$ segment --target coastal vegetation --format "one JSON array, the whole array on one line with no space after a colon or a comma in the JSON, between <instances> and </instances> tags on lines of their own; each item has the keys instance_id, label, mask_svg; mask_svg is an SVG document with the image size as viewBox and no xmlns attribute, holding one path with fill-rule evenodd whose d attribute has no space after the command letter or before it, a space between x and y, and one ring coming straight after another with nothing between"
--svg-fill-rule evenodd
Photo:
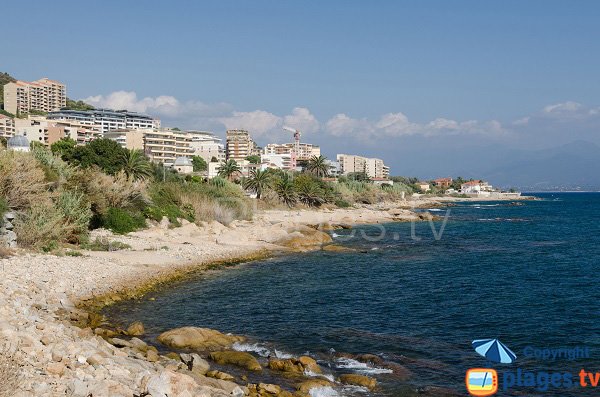
<instances>
[{"instance_id":1,"label":"coastal vegetation","mask_svg":"<svg viewBox=\"0 0 600 397\"><path fill-rule=\"evenodd\" d=\"M346 177L327 178L330 169L324 156L315 157L309 161L305 172L289 172L272 169L251 171L248 177L242 177L241 167L233 159L223 163L218 170L219 176L209 180L202 174L206 168L206 162L200 158L192 159L196 172L190 175L178 174L174 169L150 162L142 151L125 149L110 139L97 139L84 146L77 146L74 140L67 138L54 143L48 148L36 144L30 152L0 151L0 213L11 209L17 213L14 225L20 246L49 252L64 244L94 245L89 242L89 231L98 228L106 228L117 234L126 234L146 227L152 223L161 223L165 217L171 226L179 226L183 220L196 223L216 221L226 225L237 219L248 220L252 218L252 209L257 203L262 208L335 206L345 208L357 204L370 204L402 198L402 194L413 192L411 186L398 182L393 185L378 186L366 180L350 179ZM250 195L256 196L255 204Z\"/></svg>"}]
</instances>

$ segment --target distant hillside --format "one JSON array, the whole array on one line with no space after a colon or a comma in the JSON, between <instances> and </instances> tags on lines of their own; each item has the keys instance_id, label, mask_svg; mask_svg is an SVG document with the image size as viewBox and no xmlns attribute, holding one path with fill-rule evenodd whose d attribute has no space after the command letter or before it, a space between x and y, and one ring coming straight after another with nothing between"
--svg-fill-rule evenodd
<instances>
[{"instance_id":1,"label":"distant hillside","mask_svg":"<svg viewBox=\"0 0 600 397\"><path fill-rule=\"evenodd\" d=\"M9 74L5 72L0 72L0 105L3 105L4 97L3 89L5 84L16 81L16 79Z\"/></svg>"},{"instance_id":2,"label":"distant hillside","mask_svg":"<svg viewBox=\"0 0 600 397\"><path fill-rule=\"evenodd\" d=\"M539 190L598 190L600 186L600 174L596 171L600 169L600 147L593 143L584 141L576 141L568 144L544 150L520 152L506 157L509 161L490 169L484 173L484 177L500 186L514 186L524 190L534 191Z\"/></svg>"}]
</instances>

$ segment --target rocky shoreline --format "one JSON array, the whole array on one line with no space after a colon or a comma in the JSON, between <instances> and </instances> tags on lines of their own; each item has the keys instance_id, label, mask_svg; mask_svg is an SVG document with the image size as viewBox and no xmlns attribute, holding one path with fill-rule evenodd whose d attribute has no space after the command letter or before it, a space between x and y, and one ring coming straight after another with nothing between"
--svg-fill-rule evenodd
<instances>
[{"instance_id":1,"label":"rocky shoreline","mask_svg":"<svg viewBox=\"0 0 600 397\"><path fill-rule=\"evenodd\" d=\"M322 377L317 363L312 357L273 358L259 362L252 354L232 350L233 338L243 338L205 329L177 330L173 332L190 332L195 336L190 339L220 345L219 349L207 349L203 346L181 346L163 337L160 342L174 351L161 355L156 348L140 339L143 334L143 324L134 324L123 330L113 328L98 312L99 308L119 300L140 296L149 290L162 287L164 283L189 276L197 272L231 263L263 258L276 252L336 249L329 234L324 231L358 224L415 221L429 218L406 209L406 202L395 205L342 210L300 211L266 211L258 214L253 221L236 221L227 226L214 222L202 225L186 224L174 229L164 221L150 229L123 236L114 236L105 231L94 232L91 239L105 239L130 249L103 252L68 250L61 256L18 252L10 258L1 259L2 276L0 294L0 373L11 374L0 382L0 396L150 396L154 397L195 396L309 396L310 390L347 384L372 389L377 386L374 379L351 373L337 379ZM251 373L263 370L282 374L282 379L294 378L294 389L285 389L275 383L251 382ZM223 369L234 368L235 376Z\"/></svg>"}]
</instances>

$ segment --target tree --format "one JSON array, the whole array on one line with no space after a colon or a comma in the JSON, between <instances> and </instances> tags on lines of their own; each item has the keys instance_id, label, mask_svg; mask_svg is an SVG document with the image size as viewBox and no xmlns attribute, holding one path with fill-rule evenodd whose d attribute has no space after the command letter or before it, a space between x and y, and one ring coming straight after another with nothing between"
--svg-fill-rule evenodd
<instances>
[{"instance_id":1,"label":"tree","mask_svg":"<svg viewBox=\"0 0 600 397\"><path fill-rule=\"evenodd\" d=\"M253 164L260 164L261 160L261 157L257 155L251 155L244 158L248 161Z\"/></svg>"},{"instance_id":2,"label":"tree","mask_svg":"<svg viewBox=\"0 0 600 397\"><path fill-rule=\"evenodd\" d=\"M106 138L94 140L84 146L76 146L70 155L63 155L63 160L70 162L85 168L96 165L103 171L108 174L114 175L124 168L125 160L125 149L116 142Z\"/></svg>"},{"instance_id":3,"label":"tree","mask_svg":"<svg viewBox=\"0 0 600 397\"><path fill-rule=\"evenodd\" d=\"M208 166L206 162L202 157L198 156L194 156L192 157L193 171L195 172L199 172L206 171Z\"/></svg>"},{"instance_id":4,"label":"tree","mask_svg":"<svg viewBox=\"0 0 600 397\"><path fill-rule=\"evenodd\" d=\"M354 172L347 174L347 176L348 180L361 181L366 181L368 178L366 172Z\"/></svg>"},{"instance_id":5,"label":"tree","mask_svg":"<svg viewBox=\"0 0 600 397\"><path fill-rule=\"evenodd\" d=\"M241 173L241 170L236 161L232 159L231 159L221 165L218 170L218 175L227 179L231 181L235 176Z\"/></svg>"},{"instance_id":6,"label":"tree","mask_svg":"<svg viewBox=\"0 0 600 397\"><path fill-rule=\"evenodd\" d=\"M96 109L93 106L88 104L81 100L76 101L69 98L67 98L66 101L66 106L61 109L66 110L80 110L85 111L92 110Z\"/></svg>"},{"instance_id":7,"label":"tree","mask_svg":"<svg viewBox=\"0 0 600 397\"><path fill-rule=\"evenodd\" d=\"M73 151L76 146L76 141L69 137L65 137L58 141L53 143L50 148L53 154L61 156L65 155L67 156L71 155Z\"/></svg>"},{"instance_id":8,"label":"tree","mask_svg":"<svg viewBox=\"0 0 600 397\"><path fill-rule=\"evenodd\" d=\"M4 137L0 137L0 148L7 148L7 139Z\"/></svg>"},{"instance_id":9,"label":"tree","mask_svg":"<svg viewBox=\"0 0 600 397\"><path fill-rule=\"evenodd\" d=\"M141 150L137 149L131 150L126 150L122 153L123 169L128 178L135 180L142 180L152 176L153 172L151 165Z\"/></svg>"},{"instance_id":10,"label":"tree","mask_svg":"<svg viewBox=\"0 0 600 397\"><path fill-rule=\"evenodd\" d=\"M329 174L330 168L329 164L327 162L327 157L320 155L318 156L312 156L309 161L307 167L308 171L314 174L319 177L325 177Z\"/></svg>"},{"instance_id":11,"label":"tree","mask_svg":"<svg viewBox=\"0 0 600 397\"><path fill-rule=\"evenodd\" d=\"M250 174L250 177L245 180L243 185L245 189L250 190L256 193L257 199L260 199L263 191L270 186L271 180L271 176L269 172L270 171L252 170Z\"/></svg>"},{"instance_id":12,"label":"tree","mask_svg":"<svg viewBox=\"0 0 600 397\"><path fill-rule=\"evenodd\" d=\"M211 162L215 163L213 162L218 162L218 160L214 155L211 159Z\"/></svg>"},{"instance_id":13,"label":"tree","mask_svg":"<svg viewBox=\"0 0 600 397\"><path fill-rule=\"evenodd\" d=\"M296 204L297 200L297 196L294 188L294 184L288 174L284 174L277 182L275 185L275 190L280 200L290 208Z\"/></svg>"}]
</instances>

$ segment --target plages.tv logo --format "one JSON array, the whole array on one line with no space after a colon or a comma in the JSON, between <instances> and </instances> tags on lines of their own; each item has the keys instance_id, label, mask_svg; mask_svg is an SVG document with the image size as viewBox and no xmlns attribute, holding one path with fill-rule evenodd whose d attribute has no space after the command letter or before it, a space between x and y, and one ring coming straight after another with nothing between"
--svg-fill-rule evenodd
<instances>
[{"instance_id":1,"label":"plages.tv logo","mask_svg":"<svg viewBox=\"0 0 600 397\"><path fill-rule=\"evenodd\" d=\"M489 368L472 368L467 371L465 379L466 388L470 395L480 397L490 396L494 394L498 391L498 375L496 370ZM491 362L498 363L509 364L516 360L516 354L505 345L497 339L480 339L472 341L472 345L477 353Z\"/></svg>"}]
</instances>

